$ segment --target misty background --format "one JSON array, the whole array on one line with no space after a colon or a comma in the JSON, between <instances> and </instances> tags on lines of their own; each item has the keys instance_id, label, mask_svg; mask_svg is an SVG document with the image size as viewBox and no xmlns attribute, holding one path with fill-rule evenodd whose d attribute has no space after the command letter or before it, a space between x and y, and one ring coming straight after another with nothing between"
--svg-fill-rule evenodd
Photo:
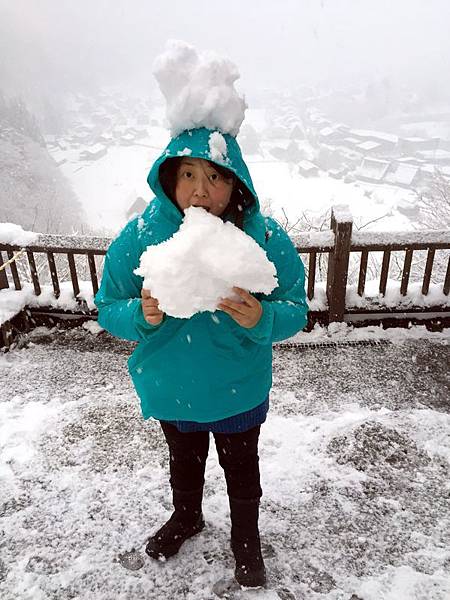
<instances>
[{"instance_id":1,"label":"misty background","mask_svg":"<svg viewBox=\"0 0 450 600\"><path fill-rule=\"evenodd\" d=\"M174 0L168 3L127 0L87 2L20 0L13 2L2 0L0 18L0 75L3 89L9 93L21 93L34 100L73 91L95 91L99 86L114 84L133 85L144 93L155 87L151 71L152 62L169 37L184 39L201 50L213 49L228 56L241 70L241 85L251 100L261 89L282 86L291 89L301 85L318 85L323 89L371 82L388 77L393 87L406 85L435 94L444 101L449 99L450 38L448 32L450 5L446 0L339 0L283 0L278 3L265 0L254 4L231 0L224 2L197 0L192 3Z\"/></svg>"},{"instance_id":2,"label":"misty background","mask_svg":"<svg viewBox=\"0 0 450 600\"><path fill-rule=\"evenodd\" d=\"M357 172L374 148L345 148L344 139L377 143L373 136L353 135L352 130L373 130L402 137L414 136L441 142L401 151L380 147L374 160L414 159L414 153L435 151L432 157L416 155L411 167L443 168L444 184L450 164L446 142L450 140L450 39L448 33L450 6L447 0L340 0L318 0L246 3L237 0L155 3L133 0L91 2L0 0L0 221L11 221L37 231L56 233L115 233L131 214L133 206L139 209L152 198L145 181L149 167L165 144L164 102L152 74L152 63L170 37L193 43L198 50L213 50L228 57L238 66L241 76L236 85L250 106L239 138L252 169L267 205L283 206L276 194L281 187L285 198L304 194L303 179L320 178L320 190L308 181L310 203L320 194L351 196ZM385 212L411 202L412 184L394 183L392 177L384 198L396 198L382 208ZM333 193L323 189L332 169L338 170ZM332 144L322 133L327 126L343 135ZM367 175L368 162L360 180L367 182L364 192L372 194L374 182ZM410 119L406 126L404 116L414 113L422 118ZM396 223L404 228L405 220Z\"/></svg>"}]
</instances>

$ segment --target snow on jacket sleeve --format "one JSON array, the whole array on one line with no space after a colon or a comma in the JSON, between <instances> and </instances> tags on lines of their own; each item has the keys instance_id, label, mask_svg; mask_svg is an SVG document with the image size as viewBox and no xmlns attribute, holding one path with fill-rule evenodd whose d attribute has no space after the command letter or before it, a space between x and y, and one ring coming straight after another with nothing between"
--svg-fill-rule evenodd
<instances>
[{"instance_id":1,"label":"snow on jacket sleeve","mask_svg":"<svg viewBox=\"0 0 450 600\"><path fill-rule=\"evenodd\" d=\"M252 328L243 329L249 338L260 344L266 344L283 340L292 336L304 328L307 322L308 306L304 287L305 283L305 273L303 263L288 235L281 226L272 219L266 219L270 236L266 248L268 259L274 263L277 269L278 287L268 296L262 296L261 302L263 311L260 321Z\"/></svg>"},{"instance_id":2,"label":"snow on jacket sleeve","mask_svg":"<svg viewBox=\"0 0 450 600\"><path fill-rule=\"evenodd\" d=\"M163 321L157 325L152 325L145 320L142 310L141 301L142 278L134 274L133 270L139 266L140 253L136 237L136 220L132 220L125 227L119 235L111 244L106 255L102 279L100 288L95 297L95 303L98 309L98 322L105 329L117 337L133 341L142 341L151 338L163 336L171 317L164 315Z\"/></svg>"}]
</instances>

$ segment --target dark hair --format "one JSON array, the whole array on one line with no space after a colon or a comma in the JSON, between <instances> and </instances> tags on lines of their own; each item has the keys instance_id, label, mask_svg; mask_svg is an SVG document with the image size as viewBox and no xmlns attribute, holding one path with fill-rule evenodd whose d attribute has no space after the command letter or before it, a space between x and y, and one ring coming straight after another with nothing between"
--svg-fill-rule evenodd
<instances>
[{"instance_id":1,"label":"dark hair","mask_svg":"<svg viewBox=\"0 0 450 600\"><path fill-rule=\"evenodd\" d=\"M209 160L208 162L224 179L233 179L233 190L231 194L230 201L221 218L231 217L237 227L243 230L243 219L245 209L250 206L255 202L253 195L244 183L230 170ZM159 179L164 192L175 205L182 212L175 199L175 193L177 178L177 174L183 157L167 158L160 166L159 171Z\"/></svg>"}]
</instances>

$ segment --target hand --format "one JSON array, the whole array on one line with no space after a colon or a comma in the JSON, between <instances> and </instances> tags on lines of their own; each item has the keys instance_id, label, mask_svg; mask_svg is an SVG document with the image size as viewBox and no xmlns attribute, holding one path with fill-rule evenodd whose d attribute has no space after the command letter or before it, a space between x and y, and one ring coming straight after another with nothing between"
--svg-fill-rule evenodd
<instances>
[{"instance_id":1,"label":"hand","mask_svg":"<svg viewBox=\"0 0 450 600\"><path fill-rule=\"evenodd\" d=\"M142 299L141 301L143 314L146 321L153 325L158 325L163 319L165 313L159 309L159 301L151 296L151 291L143 288L141 294Z\"/></svg>"},{"instance_id":2,"label":"hand","mask_svg":"<svg viewBox=\"0 0 450 600\"><path fill-rule=\"evenodd\" d=\"M237 287L233 287L233 291L237 292L241 298L243 302L236 302L229 299L228 298L222 299L218 306L219 309L224 311L240 325L245 328L250 328L255 326L259 321L262 315L263 311L262 305L257 299L244 289Z\"/></svg>"}]
</instances>

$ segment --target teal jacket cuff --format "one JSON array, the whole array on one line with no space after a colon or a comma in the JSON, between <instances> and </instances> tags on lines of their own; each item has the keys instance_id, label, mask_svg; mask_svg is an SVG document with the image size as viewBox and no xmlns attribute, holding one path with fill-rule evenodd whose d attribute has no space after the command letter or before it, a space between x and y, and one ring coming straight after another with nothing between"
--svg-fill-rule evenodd
<instances>
[{"instance_id":1,"label":"teal jacket cuff","mask_svg":"<svg viewBox=\"0 0 450 600\"><path fill-rule=\"evenodd\" d=\"M162 321L158 324L155 325L148 322L143 315L141 299L136 299L137 305L134 314L134 325L137 330L144 338L151 332L160 328L165 321L167 315L164 315Z\"/></svg>"},{"instance_id":2,"label":"teal jacket cuff","mask_svg":"<svg viewBox=\"0 0 450 600\"><path fill-rule=\"evenodd\" d=\"M263 311L260 319L254 327L250 328L244 328L246 335L254 342L264 345L270 344L272 341L272 334L273 328L274 312L270 302L262 299L261 303Z\"/></svg>"}]
</instances>

